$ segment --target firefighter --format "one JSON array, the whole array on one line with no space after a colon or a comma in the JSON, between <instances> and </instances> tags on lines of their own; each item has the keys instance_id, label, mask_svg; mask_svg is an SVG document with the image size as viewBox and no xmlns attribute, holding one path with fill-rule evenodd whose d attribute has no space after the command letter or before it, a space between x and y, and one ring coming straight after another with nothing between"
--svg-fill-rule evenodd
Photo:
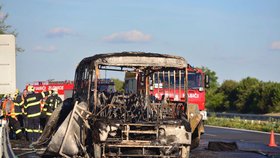
<instances>
[{"instance_id":1,"label":"firefighter","mask_svg":"<svg viewBox=\"0 0 280 158\"><path fill-rule=\"evenodd\" d=\"M43 92L39 93L35 93L34 90L35 90L33 86L29 85L27 88L28 93L25 99L24 111L26 112L26 116L27 120L26 130L29 141L31 141L33 142L37 140L42 132L42 131L40 128L40 120L41 110L41 106L40 104L42 99L52 93L51 91Z\"/></svg>"},{"instance_id":2,"label":"firefighter","mask_svg":"<svg viewBox=\"0 0 280 158\"><path fill-rule=\"evenodd\" d=\"M19 96L19 90L17 89L14 95L14 100L13 100L15 108L15 114L20 124L21 128L23 128L23 114L24 100L20 94Z\"/></svg>"},{"instance_id":3,"label":"firefighter","mask_svg":"<svg viewBox=\"0 0 280 158\"><path fill-rule=\"evenodd\" d=\"M24 127L28 126L27 125L27 117L26 116L27 114L24 109L24 105L22 110L23 112L23 116L22 114L23 118L23 126L22 130L23 129L25 136L25 137L28 141L28 138L26 130ZM26 98L28 93L27 89L24 89L22 92L22 96L21 96L23 101L24 101L25 104L26 102Z\"/></svg>"},{"instance_id":4,"label":"firefighter","mask_svg":"<svg viewBox=\"0 0 280 158\"><path fill-rule=\"evenodd\" d=\"M25 98L26 98L28 93L27 89L24 89L22 93L22 99L25 100Z\"/></svg>"},{"instance_id":5,"label":"firefighter","mask_svg":"<svg viewBox=\"0 0 280 158\"><path fill-rule=\"evenodd\" d=\"M12 130L13 131L14 131L16 135L16 139L21 139L22 137L22 130L20 126L20 124L16 116L15 109L15 105L13 101L12 102L11 98L6 97L3 103L2 108L7 121L9 122L9 126Z\"/></svg>"},{"instance_id":6,"label":"firefighter","mask_svg":"<svg viewBox=\"0 0 280 158\"><path fill-rule=\"evenodd\" d=\"M58 91L57 89L53 89L53 92L51 96L47 98L44 106L43 111L45 112L46 116L46 123L47 123L49 118L52 114L53 112L58 106L59 105L62 103L62 99L58 96Z\"/></svg>"}]
</instances>

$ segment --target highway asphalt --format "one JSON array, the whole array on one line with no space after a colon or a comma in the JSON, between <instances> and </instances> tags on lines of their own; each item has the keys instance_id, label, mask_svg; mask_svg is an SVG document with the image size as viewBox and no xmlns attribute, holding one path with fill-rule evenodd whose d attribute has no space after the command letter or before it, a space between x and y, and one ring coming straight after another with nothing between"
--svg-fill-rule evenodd
<instances>
[{"instance_id":1,"label":"highway asphalt","mask_svg":"<svg viewBox=\"0 0 280 158\"><path fill-rule=\"evenodd\" d=\"M274 147L269 147L268 145L270 141L270 133L258 132L242 130L217 127L205 126L205 134L201 138L200 146L197 148L191 151L190 158L268 158L266 157L275 158L280 158L280 146ZM238 146L238 150L234 151L212 151L207 149L209 142L236 142L237 146ZM39 157L31 151L27 150L26 149L25 153L32 152L23 157ZM275 134L275 141L277 145L280 145L280 134ZM22 147L21 153L23 149Z\"/></svg>"},{"instance_id":2,"label":"highway asphalt","mask_svg":"<svg viewBox=\"0 0 280 158\"><path fill-rule=\"evenodd\" d=\"M268 145L270 142L270 133L258 132L243 130L224 128L215 127L209 126L205 126L205 134L201 138L200 146L196 149L191 152L191 158L229 158L262 158L269 157L280 158L280 146L274 147L269 147ZM209 142L236 142L239 150L231 151L212 151L207 149ZM280 145L280 134L274 134L276 144Z\"/></svg>"}]
</instances>

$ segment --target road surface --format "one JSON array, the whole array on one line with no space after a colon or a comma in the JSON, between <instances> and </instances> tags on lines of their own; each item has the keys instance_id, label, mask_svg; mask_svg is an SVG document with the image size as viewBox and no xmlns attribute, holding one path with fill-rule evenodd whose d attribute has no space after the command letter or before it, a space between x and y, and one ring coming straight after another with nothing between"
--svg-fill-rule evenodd
<instances>
[{"instance_id":1,"label":"road surface","mask_svg":"<svg viewBox=\"0 0 280 158\"><path fill-rule=\"evenodd\" d=\"M270 157L274 156L276 158L280 157L280 147L275 147L273 148L268 146L270 139L270 133L253 132L244 130L237 130L225 128L221 128L206 126L204 135L202 135L200 144L199 148L195 149L191 152L191 158L248 158L264 158L270 156ZM227 142L236 142L238 147L237 151L228 152L214 151L207 150L208 142L214 142L212 141ZM280 135L276 133L275 138L276 144L280 145Z\"/></svg>"},{"instance_id":2,"label":"road surface","mask_svg":"<svg viewBox=\"0 0 280 158\"><path fill-rule=\"evenodd\" d=\"M206 134L202 135L200 146L192 151L190 157L193 158L266 158L273 155L275 156L272 158L280 158L280 147L271 148L266 145L269 144L270 134L268 133L255 132L239 130L225 128L205 126L205 130ZM214 142L212 141L227 142L236 142L239 150L230 152L213 151L207 150L208 142ZM39 158L39 156L35 154L33 149L28 148L16 147L18 142L12 141L13 146L15 152L18 157L26 157ZM280 145L280 134L275 134L276 144ZM24 145L28 147L28 144ZM259 151L259 153L256 152ZM29 142L24 142L27 143ZM268 154L266 155L263 154Z\"/></svg>"}]
</instances>

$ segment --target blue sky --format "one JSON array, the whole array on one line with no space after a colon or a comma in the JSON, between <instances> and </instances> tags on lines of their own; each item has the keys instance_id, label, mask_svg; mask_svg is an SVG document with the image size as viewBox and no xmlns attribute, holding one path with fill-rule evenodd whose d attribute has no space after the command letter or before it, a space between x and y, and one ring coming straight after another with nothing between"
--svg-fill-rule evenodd
<instances>
[{"instance_id":1,"label":"blue sky","mask_svg":"<svg viewBox=\"0 0 280 158\"><path fill-rule=\"evenodd\" d=\"M22 89L27 82L52 79L61 80L72 80L74 76L74 70L79 61L85 57L100 53L127 51L144 51L184 56L191 65L198 66L205 66L216 72L220 83L227 79L240 80L248 76L258 78L259 80L280 82L280 17L280 0L274 0L202 0L176 0L172 1L156 0L143 0L139 1L123 0L104 0L100 1L92 0L30 0L26 1L16 0L2 0L0 3L3 8L0 17L7 13L9 14L6 23L12 26L19 34L16 43L26 51L17 55L17 85Z\"/></svg>"}]
</instances>

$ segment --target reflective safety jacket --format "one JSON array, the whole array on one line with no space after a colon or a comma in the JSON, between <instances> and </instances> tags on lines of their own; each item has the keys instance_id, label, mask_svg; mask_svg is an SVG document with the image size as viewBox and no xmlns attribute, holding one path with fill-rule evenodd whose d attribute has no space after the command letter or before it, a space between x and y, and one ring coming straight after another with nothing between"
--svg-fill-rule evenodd
<instances>
[{"instance_id":1,"label":"reflective safety jacket","mask_svg":"<svg viewBox=\"0 0 280 158\"><path fill-rule=\"evenodd\" d=\"M14 106L14 102L12 100L6 99L5 99L3 103L2 107L5 117L8 116L13 117L11 118L15 118Z\"/></svg>"},{"instance_id":2,"label":"reflective safety jacket","mask_svg":"<svg viewBox=\"0 0 280 158\"><path fill-rule=\"evenodd\" d=\"M28 94L25 99L25 102L24 109L27 116L27 118L31 118L38 117L41 115L41 99L42 99L52 93L50 92L52 91L46 91L48 92L34 93Z\"/></svg>"},{"instance_id":3,"label":"reflective safety jacket","mask_svg":"<svg viewBox=\"0 0 280 158\"><path fill-rule=\"evenodd\" d=\"M48 97L44 106L43 110L46 114L47 116L51 116L53 111L57 108L58 105L62 103L62 99L57 95L51 95L53 96Z\"/></svg>"},{"instance_id":4,"label":"reflective safety jacket","mask_svg":"<svg viewBox=\"0 0 280 158\"><path fill-rule=\"evenodd\" d=\"M24 101L22 97L18 95L15 99L14 101L15 115L17 116L18 115L22 115L22 109L24 106Z\"/></svg>"}]
</instances>

